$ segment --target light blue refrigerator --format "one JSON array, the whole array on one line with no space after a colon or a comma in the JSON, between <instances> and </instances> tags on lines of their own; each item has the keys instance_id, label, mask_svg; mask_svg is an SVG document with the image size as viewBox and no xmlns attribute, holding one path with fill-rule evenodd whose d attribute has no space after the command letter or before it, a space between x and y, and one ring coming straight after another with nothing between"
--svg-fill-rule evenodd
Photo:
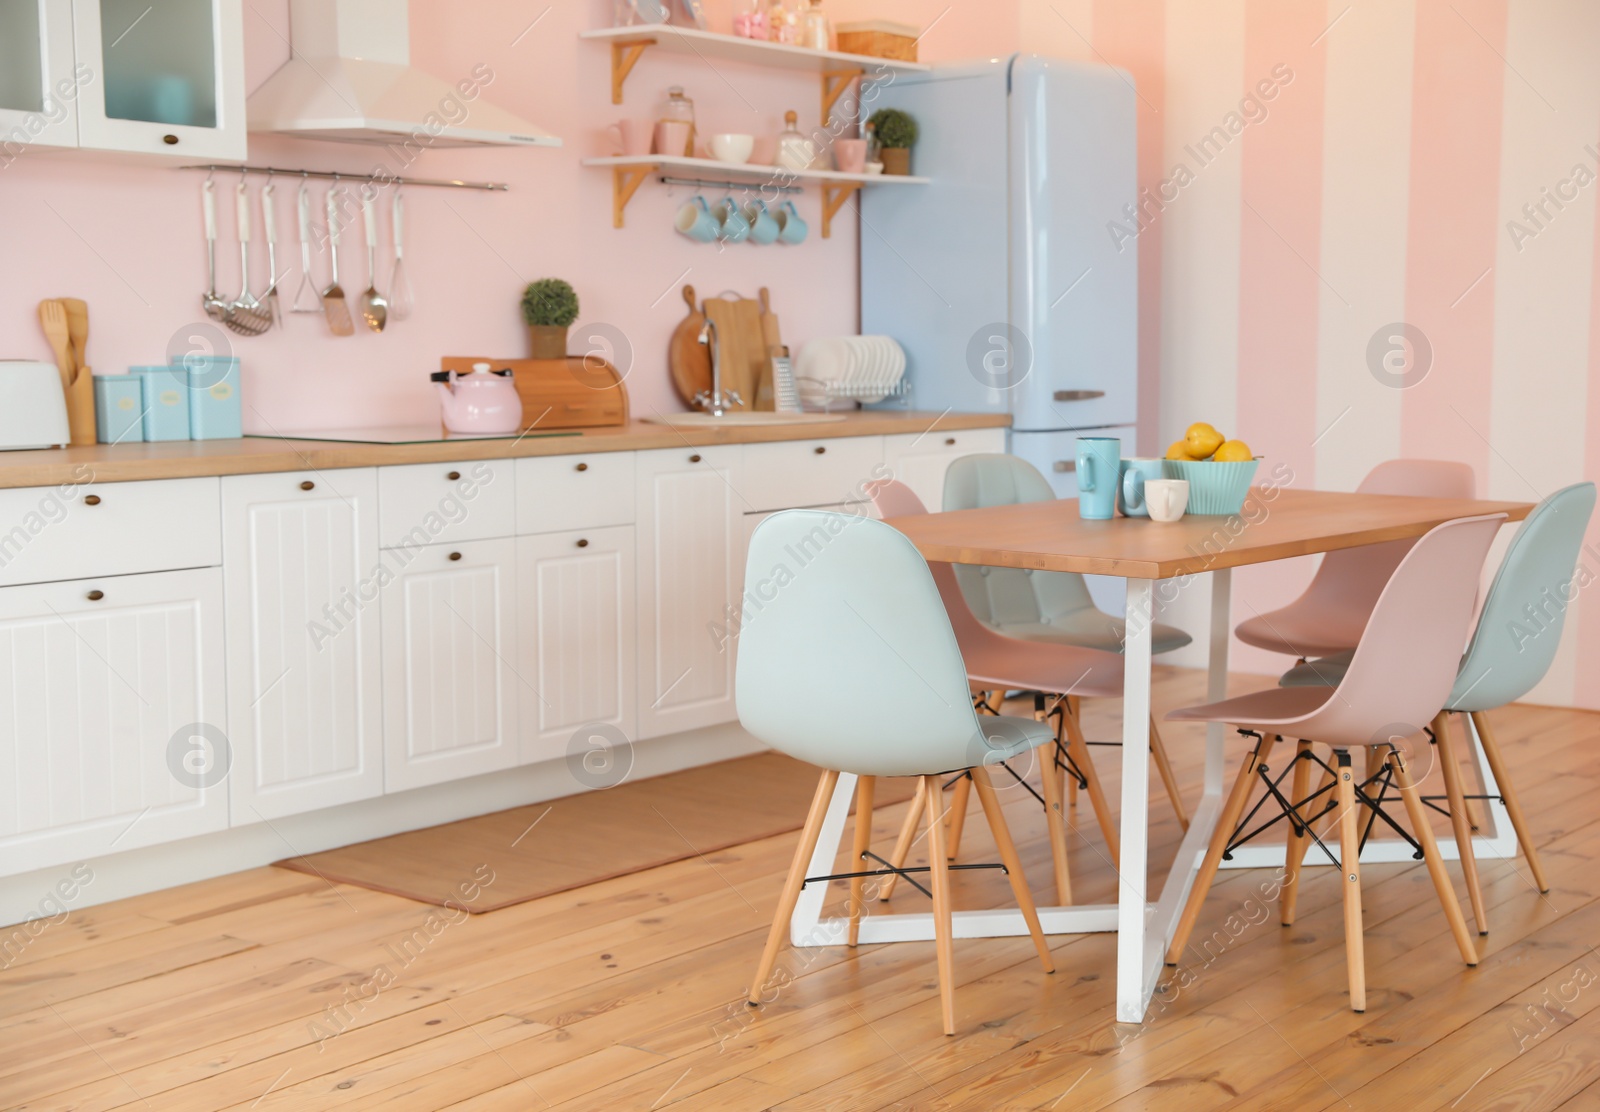
<instances>
[{"instance_id":1,"label":"light blue refrigerator","mask_svg":"<svg viewBox=\"0 0 1600 1112\"><path fill-rule=\"evenodd\" d=\"M892 106L910 112L920 127L911 170L929 184L865 190L861 196L861 304L863 333L893 335L907 351L911 402L917 409L1004 412L1012 415L1011 451L1037 465L1063 497L1074 495L1075 443L1081 434L1122 436L1125 455L1133 455L1137 396L1136 94L1130 75L1110 67L1021 54L880 81L864 93L866 111Z\"/></svg>"}]
</instances>

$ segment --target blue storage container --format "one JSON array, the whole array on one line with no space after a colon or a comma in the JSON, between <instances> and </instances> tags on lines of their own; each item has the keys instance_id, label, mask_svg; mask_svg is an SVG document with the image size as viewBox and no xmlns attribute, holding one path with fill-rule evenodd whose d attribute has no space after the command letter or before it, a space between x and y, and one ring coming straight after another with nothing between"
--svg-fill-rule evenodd
<instances>
[{"instance_id":1,"label":"blue storage container","mask_svg":"<svg viewBox=\"0 0 1600 1112\"><path fill-rule=\"evenodd\" d=\"M162 365L130 368L130 372L138 375L142 383L143 429L145 440L153 442L185 440L189 439L189 393L185 371L180 367Z\"/></svg>"},{"instance_id":2,"label":"blue storage container","mask_svg":"<svg viewBox=\"0 0 1600 1112\"><path fill-rule=\"evenodd\" d=\"M143 382L141 375L131 374L95 376L93 380L98 441L102 443L122 443L139 442L144 439L141 414Z\"/></svg>"},{"instance_id":3,"label":"blue storage container","mask_svg":"<svg viewBox=\"0 0 1600 1112\"><path fill-rule=\"evenodd\" d=\"M181 369L186 369L189 383L189 434L191 439L201 440L237 438L242 437L242 417L240 387L240 362L238 357L190 355L184 358Z\"/></svg>"}]
</instances>

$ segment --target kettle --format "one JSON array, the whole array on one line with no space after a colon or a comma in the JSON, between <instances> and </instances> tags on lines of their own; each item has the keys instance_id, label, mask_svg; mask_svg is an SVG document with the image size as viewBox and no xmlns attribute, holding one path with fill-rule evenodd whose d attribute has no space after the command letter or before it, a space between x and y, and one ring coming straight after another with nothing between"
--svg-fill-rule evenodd
<instances>
[{"instance_id":1,"label":"kettle","mask_svg":"<svg viewBox=\"0 0 1600 1112\"><path fill-rule=\"evenodd\" d=\"M474 363L471 374L459 376L453 371L436 373L431 376L438 392L443 424L451 432L484 434L517 432L522 425L522 404L510 371L492 372L489 362Z\"/></svg>"}]
</instances>

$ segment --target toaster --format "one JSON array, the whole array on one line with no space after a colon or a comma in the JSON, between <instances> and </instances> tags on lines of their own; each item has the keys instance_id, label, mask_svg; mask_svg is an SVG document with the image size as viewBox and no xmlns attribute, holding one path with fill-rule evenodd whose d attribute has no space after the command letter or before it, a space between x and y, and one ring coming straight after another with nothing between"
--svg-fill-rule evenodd
<instances>
[{"instance_id":1,"label":"toaster","mask_svg":"<svg viewBox=\"0 0 1600 1112\"><path fill-rule=\"evenodd\" d=\"M30 449L65 446L70 440L66 403L58 369L53 363L0 360L0 450Z\"/></svg>"}]
</instances>

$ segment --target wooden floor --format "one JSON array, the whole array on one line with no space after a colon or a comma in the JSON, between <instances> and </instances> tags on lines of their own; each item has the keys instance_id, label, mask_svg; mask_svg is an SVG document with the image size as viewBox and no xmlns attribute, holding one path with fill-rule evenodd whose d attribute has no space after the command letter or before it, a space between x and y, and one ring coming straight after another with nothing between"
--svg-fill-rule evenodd
<instances>
[{"instance_id":1,"label":"wooden floor","mask_svg":"<svg viewBox=\"0 0 1600 1112\"><path fill-rule=\"evenodd\" d=\"M1516 707L1494 717L1540 842L1553 890L1540 897L1520 859L1482 864L1491 928L1476 970L1461 965L1420 864L1366 867L1364 877L1369 1007L1363 1016L1347 1010L1338 881L1330 869L1310 870L1296 927L1284 929L1259 893L1272 871L1224 871L1195 936L1223 940L1192 956L1141 1026L1113 1024L1113 935L1054 939L1055 975L1043 975L1027 939L956 942L958 1036L941 1036L932 943L784 951L791 982L760 1011L741 1003L795 839L776 837L478 916L454 916L395 897L268 868L77 912L41 933L0 976L0 1107L36 1109L718 1109L1362 1109L1599 1109L1600 1097L1600 716ZM1110 899L1115 881L1084 799L1080 800L1073 863L1080 900ZM1015 787L1004 794L1035 892L1046 892L1051 877L1038 807ZM1005 905L1009 896L997 872L957 874L956 906ZM1199 729L1171 727L1167 744L1192 797L1198 792ZM1167 708L1198 696L1198 675L1162 670L1156 704ZM1153 863L1165 871L1177 830L1156 785ZM987 831L979 817L969 824L964 860L992 855ZM1114 704L1088 708L1091 738L1114 737ZM905 804L877 812L877 840L890 843ZM919 909L924 897L903 886L892 905ZM1116 750L1100 749L1108 781L1115 781ZM481 864L462 860L463 882Z\"/></svg>"}]
</instances>

